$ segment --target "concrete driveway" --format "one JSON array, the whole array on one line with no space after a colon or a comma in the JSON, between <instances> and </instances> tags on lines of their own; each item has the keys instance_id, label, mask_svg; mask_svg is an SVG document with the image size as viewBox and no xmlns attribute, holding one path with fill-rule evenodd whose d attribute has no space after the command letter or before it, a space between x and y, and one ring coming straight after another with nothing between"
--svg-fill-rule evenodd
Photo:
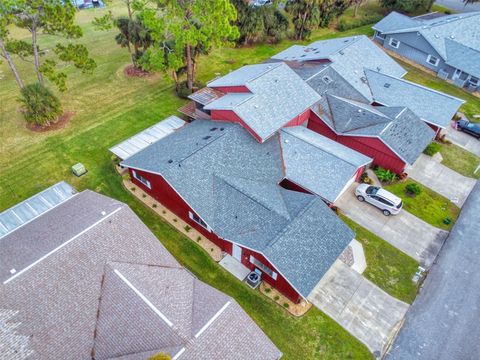
<instances>
[{"instance_id":1,"label":"concrete driveway","mask_svg":"<svg viewBox=\"0 0 480 360\"><path fill-rule=\"evenodd\" d=\"M449 199L460 207L463 206L466 199L476 183L476 180L472 178L466 177L458 173L436 161L433 157L421 154L412 167L411 167L405 171L410 177L438 193Z\"/></svg>"},{"instance_id":2,"label":"concrete driveway","mask_svg":"<svg viewBox=\"0 0 480 360\"><path fill-rule=\"evenodd\" d=\"M398 215L385 217L380 210L373 206L367 203L358 201L354 194L354 187L352 187L345 192L345 194L335 203L345 215L391 244L418 261L424 268L429 268L432 264L449 232L437 228L427 223L404 210L402 210Z\"/></svg>"},{"instance_id":3,"label":"concrete driveway","mask_svg":"<svg viewBox=\"0 0 480 360\"><path fill-rule=\"evenodd\" d=\"M307 300L331 317L354 336L366 345L376 358L381 358L400 327L403 319L408 308L407 304L392 297L338 259L314 289Z\"/></svg>"},{"instance_id":4,"label":"concrete driveway","mask_svg":"<svg viewBox=\"0 0 480 360\"><path fill-rule=\"evenodd\" d=\"M480 156L480 140L470 135L460 131L456 130L450 126L447 126L446 130L445 128L446 138L453 143L478 156Z\"/></svg>"}]
</instances>

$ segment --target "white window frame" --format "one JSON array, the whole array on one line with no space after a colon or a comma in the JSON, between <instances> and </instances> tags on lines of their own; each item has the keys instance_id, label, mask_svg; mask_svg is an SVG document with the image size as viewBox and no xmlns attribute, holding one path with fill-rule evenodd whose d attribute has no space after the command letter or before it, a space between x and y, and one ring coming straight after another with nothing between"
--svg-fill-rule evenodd
<instances>
[{"instance_id":1,"label":"white window frame","mask_svg":"<svg viewBox=\"0 0 480 360\"><path fill-rule=\"evenodd\" d=\"M211 232L211 229L204 221L199 215L192 213L194 212L189 211L189 218L196 223L201 226L208 231Z\"/></svg>"},{"instance_id":2,"label":"white window frame","mask_svg":"<svg viewBox=\"0 0 480 360\"><path fill-rule=\"evenodd\" d=\"M479 86L480 82L480 79L476 77L472 76L470 76L468 80L468 83L473 86Z\"/></svg>"},{"instance_id":3,"label":"white window frame","mask_svg":"<svg viewBox=\"0 0 480 360\"><path fill-rule=\"evenodd\" d=\"M392 37L392 38L389 39L389 45L394 48L398 49L400 45L400 41ZM393 44L394 40L396 43L396 45Z\"/></svg>"},{"instance_id":4,"label":"white window frame","mask_svg":"<svg viewBox=\"0 0 480 360\"><path fill-rule=\"evenodd\" d=\"M144 185L148 188L151 189L151 185L150 181L145 178L137 173L136 171L132 169L132 173L133 177Z\"/></svg>"},{"instance_id":5,"label":"white window frame","mask_svg":"<svg viewBox=\"0 0 480 360\"><path fill-rule=\"evenodd\" d=\"M386 35L383 33L379 31L376 31L376 37L380 39L384 40L386 39Z\"/></svg>"},{"instance_id":6,"label":"white window frame","mask_svg":"<svg viewBox=\"0 0 480 360\"><path fill-rule=\"evenodd\" d=\"M427 58L426 62L433 66L437 67L440 61L440 58L430 54L427 57ZM434 58L436 59L435 63L430 62L430 61L433 57Z\"/></svg>"},{"instance_id":7,"label":"white window frame","mask_svg":"<svg viewBox=\"0 0 480 360\"><path fill-rule=\"evenodd\" d=\"M278 274L267 266L251 255L250 256L250 263L251 263L261 270L261 271L265 273L272 278L272 279L277 280Z\"/></svg>"}]
</instances>

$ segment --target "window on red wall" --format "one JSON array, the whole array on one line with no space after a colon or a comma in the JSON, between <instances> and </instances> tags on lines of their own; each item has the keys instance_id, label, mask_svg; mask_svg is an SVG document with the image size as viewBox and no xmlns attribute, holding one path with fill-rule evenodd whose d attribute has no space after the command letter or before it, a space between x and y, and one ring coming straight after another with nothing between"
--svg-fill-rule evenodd
<instances>
[{"instance_id":1,"label":"window on red wall","mask_svg":"<svg viewBox=\"0 0 480 360\"><path fill-rule=\"evenodd\" d=\"M210 227L204 222L202 218L201 218L196 214L192 213L194 212L189 212L189 218L198 224L206 229L206 230L211 231Z\"/></svg>"},{"instance_id":2,"label":"window on red wall","mask_svg":"<svg viewBox=\"0 0 480 360\"><path fill-rule=\"evenodd\" d=\"M133 177L139 181L143 184L148 188L151 189L151 185L150 181L149 181L145 178L140 175L134 170L132 170Z\"/></svg>"},{"instance_id":3,"label":"window on red wall","mask_svg":"<svg viewBox=\"0 0 480 360\"><path fill-rule=\"evenodd\" d=\"M250 256L250 263L254 264L257 267L275 280L277 279L277 273L252 256Z\"/></svg>"}]
</instances>

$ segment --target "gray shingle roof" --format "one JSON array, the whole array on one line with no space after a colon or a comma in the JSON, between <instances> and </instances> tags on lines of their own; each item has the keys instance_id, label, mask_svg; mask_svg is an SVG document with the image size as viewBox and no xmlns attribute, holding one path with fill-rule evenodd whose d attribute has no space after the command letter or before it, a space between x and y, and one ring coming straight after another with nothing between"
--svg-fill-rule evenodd
<instances>
[{"instance_id":1,"label":"gray shingle roof","mask_svg":"<svg viewBox=\"0 0 480 360\"><path fill-rule=\"evenodd\" d=\"M334 202L344 189L346 184L352 179L358 168L371 162L371 159L345 146L316 133L304 127L298 126L283 129L281 133L281 141L285 166L286 176L288 179L296 183L329 201Z\"/></svg>"},{"instance_id":2,"label":"gray shingle roof","mask_svg":"<svg viewBox=\"0 0 480 360\"><path fill-rule=\"evenodd\" d=\"M31 359L91 359L93 350L97 359L110 359L114 358L142 360L155 353L165 351L173 356L185 346L185 351L181 359L220 359L236 357L278 359L281 354L255 323L247 316L234 300L194 278L179 265L149 230L125 204L87 190L82 192L1 239L0 264L7 262L23 264L26 249L30 251L29 260L36 264L12 280L0 286L0 310L0 344L17 350L14 359L24 360L32 351ZM194 337L227 301L232 304L207 329L204 334ZM225 316L229 320L230 328L223 336ZM224 341L205 336L209 331L220 337ZM137 291L119 277L115 270L119 271ZM162 313L172 324L172 328L158 313ZM56 246L56 250L46 256L46 251ZM2 324L15 327L6 331Z\"/></svg>"},{"instance_id":3,"label":"gray shingle roof","mask_svg":"<svg viewBox=\"0 0 480 360\"><path fill-rule=\"evenodd\" d=\"M364 101L371 101L372 96L365 78L364 68L374 69L393 76L400 77L406 74L405 70L376 45L366 35L318 41L306 46L298 46L292 47L272 57L272 59L282 59L297 62L308 62L314 60L327 59L331 63L326 70L324 65L318 67L318 72L306 80L320 95L328 90L331 94L348 97L346 93L351 94L353 99ZM326 85L323 80L324 76L329 76L333 81Z\"/></svg>"},{"instance_id":4,"label":"gray shingle roof","mask_svg":"<svg viewBox=\"0 0 480 360\"><path fill-rule=\"evenodd\" d=\"M382 73L397 77L401 77L405 75L406 71L366 36L360 36L359 39L343 50L331 56L332 63L331 67L352 86L366 98L371 100L372 96L367 82L365 76L365 69L369 69L376 70ZM341 93L337 95L343 96Z\"/></svg>"},{"instance_id":5,"label":"gray shingle roof","mask_svg":"<svg viewBox=\"0 0 480 360\"><path fill-rule=\"evenodd\" d=\"M197 120L188 126L156 143L124 162L125 166L161 174L185 200L219 236L260 252L266 251L279 235L284 232L300 215L306 220L294 223L318 235L314 237L301 237L298 229L291 229L289 237L282 240L286 250L298 247L306 252L303 257L299 255L291 265L303 269L314 263L321 269L329 268L335 260L353 238L353 234L317 196L282 189L278 184L285 176L283 172L282 151L278 134L261 145L237 124ZM310 285L321 278L319 272L306 272L299 278L286 279L305 297L309 294ZM281 273L291 270L284 268L284 253L271 250L269 259ZM339 231L328 233L328 238L324 238L322 230L326 221ZM315 259L307 253L309 248L326 248L323 253L319 250ZM315 216L308 216L309 211L315 211Z\"/></svg>"},{"instance_id":6,"label":"gray shingle roof","mask_svg":"<svg viewBox=\"0 0 480 360\"><path fill-rule=\"evenodd\" d=\"M476 77L480 78L480 32L479 34L479 45L477 49L473 49L449 38L445 38L446 53L447 59L446 63L451 66L462 70ZM479 20L480 23L480 17Z\"/></svg>"},{"instance_id":7,"label":"gray shingle roof","mask_svg":"<svg viewBox=\"0 0 480 360\"><path fill-rule=\"evenodd\" d=\"M298 45L294 45L287 49L273 56L272 59L286 61L307 61L323 59L328 59L330 56L347 47L358 40L359 36L354 36L350 37L347 37L324 40L317 41L305 46Z\"/></svg>"},{"instance_id":8,"label":"gray shingle roof","mask_svg":"<svg viewBox=\"0 0 480 360\"><path fill-rule=\"evenodd\" d=\"M412 18L393 12L379 22L373 28L387 34L397 33L416 32L420 33L448 63L456 63L456 65L452 65L467 72L471 65L480 63L480 29L478 25L480 22L480 12L456 14L430 19ZM463 51L458 48L461 46L477 51ZM454 49L452 52L452 42L447 40L452 40L459 45L453 45ZM461 55L474 55L473 59ZM475 65L474 69L478 69Z\"/></svg>"},{"instance_id":9,"label":"gray shingle roof","mask_svg":"<svg viewBox=\"0 0 480 360\"><path fill-rule=\"evenodd\" d=\"M417 84L373 71L367 70L366 75L375 101L387 106L403 106L407 107L423 120L443 128L447 126L464 101L451 96Z\"/></svg>"},{"instance_id":10,"label":"gray shingle roof","mask_svg":"<svg viewBox=\"0 0 480 360\"><path fill-rule=\"evenodd\" d=\"M318 94L314 91L292 70L285 63L271 63L245 66L209 83L209 87L244 85L249 89L253 96L235 94L228 98L223 97L209 104L206 109L221 109L231 109L264 141L274 134L277 130L313 105L319 98Z\"/></svg>"},{"instance_id":11,"label":"gray shingle roof","mask_svg":"<svg viewBox=\"0 0 480 360\"><path fill-rule=\"evenodd\" d=\"M382 107L376 107L329 95L328 99L333 118L333 124L336 131L342 135L351 136L359 135L376 137L380 139L401 158L408 164L413 164L418 157L429 143L434 139L435 132L412 112L406 108Z\"/></svg>"}]
</instances>

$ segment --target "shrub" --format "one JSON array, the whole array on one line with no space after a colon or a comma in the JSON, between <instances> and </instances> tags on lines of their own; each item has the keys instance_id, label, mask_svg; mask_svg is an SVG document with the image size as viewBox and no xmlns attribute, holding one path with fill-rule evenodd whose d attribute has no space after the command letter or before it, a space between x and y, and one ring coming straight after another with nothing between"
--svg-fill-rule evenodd
<instances>
[{"instance_id":1,"label":"shrub","mask_svg":"<svg viewBox=\"0 0 480 360\"><path fill-rule=\"evenodd\" d=\"M374 171L379 180L383 182L391 182L396 179L396 174L389 170L381 167L377 167Z\"/></svg>"},{"instance_id":2,"label":"shrub","mask_svg":"<svg viewBox=\"0 0 480 360\"><path fill-rule=\"evenodd\" d=\"M200 242L201 241L201 237L199 235L197 238L197 242Z\"/></svg>"},{"instance_id":3,"label":"shrub","mask_svg":"<svg viewBox=\"0 0 480 360\"><path fill-rule=\"evenodd\" d=\"M171 360L171 358L168 354L164 353L157 353L159 354L152 355L152 356L147 359L149 360Z\"/></svg>"},{"instance_id":4,"label":"shrub","mask_svg":"<svg viewBox=\"0 0 480 360\"><path fill-rule=\"evenodd\" d=\"M191 96L192 92L189 88L188 90L187 81L182 81L177 85L176 90L177 95L181 98L187 99L190 94ZM199 82L194 82L193 86L193 90L195 91L201 88L205 85Z\"/></svg>"},{"instance_id":5,"label":"shrub","mask_svg":"<svg viewBox=\"0 0 480 360\"><path fill-rule=\"evenodd\" d=\"M383 16L380 14L370 14L372 15L367 15L357 18L350 18L344 17L340 18L340 19L337 25L337 29L340 31L345 31L360 27L362 26L376 23L381 20Z\"/></svg>"},{"instance_id":6,"label":"shrub","mask_svg":"<svg viewBox=\"0 0 480 360\"><path fill-rule=\"evenodd\" d=\"M372 182L372 181L369 177L367 173L368 172L363 172L360 178L360 180L362 183L371 184Z\"/></svg>"},{"instance_id":7,"label":"shrub","mask_svg":"<svg viewBox=\"0 0 480 360\"><path fill-rule=\"evenodd\" d=\"M192 229L189 225L186 225L184 228L187 233Z\"/></svg>"},{"instance_id":8,"label":"shrub","mask_svg":"<svg viewBox=\"0 0 480 360\"><path fill-rule=\"evenodd\" d=\"M406 184L405 189L406 193L413 196L419 195L422 191L422 189L420 185L415 183L411 183L407 185Z\"/></svg>"},{"instance_id":9,"label":"shrub","mask_svg":"<svg viewBox=\"0 0 480 360\"><path fill-rule=\"evenodd\" d=\"M289 304L287 303L285 303L283 304L284 308L288 309L289 308Z\"/></svg>"},{"instance_id":10,"label":"shrub","mask_svg":"<svg viewBox=\"0 0 480 360\"><path fill-rule=\"evenodd\" d=\"M435 142L432 142L427 146L423 152L425 155L432 156L437 153L441 150L441 145Z\"/></svg>"},{"instance_id":11,"label":"shrub","mask_svg":"<svg viewBox=\"0 0 480 360\"><path fill-rule=\"evenodd\" d=\"M273 299L276 301L277 301L281 298L277 295L275 295Z\"/></svg>"},{"instance_id":12,"label":"shrub","mask_svg":"<svg viewBox=\"0 0 480 360\"><path fill-rule=\"evenodd\" d=\"M266 293L270 293L271 292L271 288L265 288L265 290L264 290Z\"/></svg>"},{"instance_id":13,"label":"shrub","mask_svg":"<svg viewBox=\"0 0 480 360\"><path fill-rule=\"evenodd\" d=\"M59 99L49 90L45 87L37 83L33 84L27 85L21 90L21 95L19 100L22 104L22 112L27 122L42 126L49 126L53 122L55 122L62 113L61 105Z\"/></svg>"},{"instance_id":14,"label":"shrub","mask_svg":"<svg viewBox=\"0 0 480 360\"><path fill-rule=\"evenodd\" d=\"M151 207L156 208L157 206L157 204L155 203L151 205L153 206Z\"/></svg>"}]
</instances>

